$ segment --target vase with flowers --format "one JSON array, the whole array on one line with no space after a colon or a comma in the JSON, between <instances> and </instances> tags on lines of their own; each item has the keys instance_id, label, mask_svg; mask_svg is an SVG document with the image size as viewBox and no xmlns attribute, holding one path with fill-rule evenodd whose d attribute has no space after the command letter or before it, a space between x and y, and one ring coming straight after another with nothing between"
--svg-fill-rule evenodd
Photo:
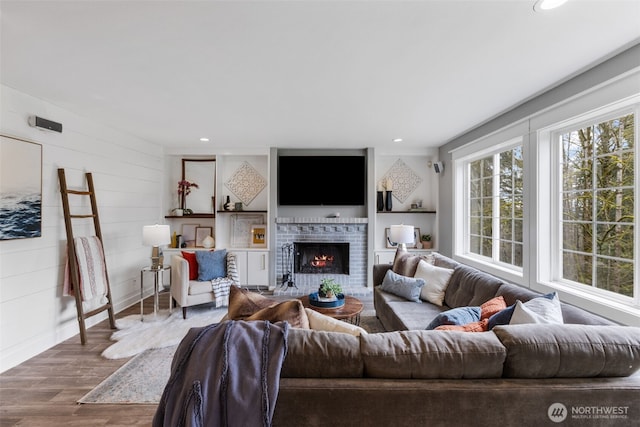
<instances>
[{"instance_id":1,"label":"vase with flowers","mask_svg":"<svg viewBox=\"0 0 640 427\"><path fill-rule=\"evenodd\" d=\"M184 215L188 215L192 213L192 211L186 207L186 196L190 194L193 187L194 189L200 188L197 183L186 180L180 180L178 183L178 196L180 200L180 209L182 209Z\"/></svg>"}]
</instances>

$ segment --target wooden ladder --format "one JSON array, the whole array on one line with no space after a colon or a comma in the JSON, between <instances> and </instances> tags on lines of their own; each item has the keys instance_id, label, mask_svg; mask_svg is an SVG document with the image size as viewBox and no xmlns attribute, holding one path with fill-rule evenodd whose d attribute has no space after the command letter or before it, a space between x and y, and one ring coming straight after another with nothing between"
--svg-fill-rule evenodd
<instances>
[{"instance_id":1,"label":"wooden ladder","mask_svg":"<svg viewBox=\"0 0 640 427\"><path fill-rule=\"evenodd\" d=\"M88 318L107 310L111 329L116 329L112 300L109 282L108 274L105 270L106 282L106 294L107 302L102 305L87 312L85 312L83 308L79 274L72 220L75 219L85 219L89 218L93 220L95 234L103 245L103 242L93 182L92 173L85 173L88 187L88 191L70 190L67 186L64 168L58 168L58 175L66 230L67 242L67 252L70 274L71 285L76 301L77 317L79 324L81 343L84 345L87 341L85 320ZM92 210L90 214L70 214L69 195L89 196Z\"/></svg>"}]
</instances>

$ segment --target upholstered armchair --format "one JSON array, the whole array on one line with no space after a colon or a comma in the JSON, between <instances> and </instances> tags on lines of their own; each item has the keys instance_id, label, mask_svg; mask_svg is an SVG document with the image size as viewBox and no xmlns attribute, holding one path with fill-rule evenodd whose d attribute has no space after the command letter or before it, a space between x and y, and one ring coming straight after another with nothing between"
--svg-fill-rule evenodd
<instances>
[{"instance_id":1,"label":"upholstered armchair","mask_svg":"<svg viewBox=\"0 0 640 427\"><path fill-rule=\"evenodd\" d=\"M229 300L229 290L231 285L240 285L236 264L236 254L225 250L216 251L199 251L193 252L183 251L181 255L173 255L171 262L171 273L172 277L171 288L171 296L182 308L184 320L186 319L187 307L207 303L215 303L215 307L228 306Z\"/></svg>"}]
</instances>

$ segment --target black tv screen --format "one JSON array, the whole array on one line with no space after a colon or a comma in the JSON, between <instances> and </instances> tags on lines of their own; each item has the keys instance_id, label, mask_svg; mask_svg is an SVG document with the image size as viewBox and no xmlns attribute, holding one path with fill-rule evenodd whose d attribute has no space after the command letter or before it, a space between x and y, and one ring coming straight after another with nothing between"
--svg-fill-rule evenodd
<instances>
[{"instance_id":1,"label":"black tv screen","mask_svg":"<svg viewBox=\"0 0 640 427\"><path fill-rule=\"evenodd\" d=\"M283 206L336 206L340 205L345 206L364 205L366 194L366 164L364 156L280 156L278 163L278 203Z\"/></svg>"}]
</instances>

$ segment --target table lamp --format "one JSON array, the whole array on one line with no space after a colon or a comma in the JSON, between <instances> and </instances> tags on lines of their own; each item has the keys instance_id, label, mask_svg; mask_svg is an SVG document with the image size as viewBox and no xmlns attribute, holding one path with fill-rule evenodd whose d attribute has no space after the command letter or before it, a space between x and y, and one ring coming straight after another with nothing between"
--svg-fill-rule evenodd
<instances>
[{"instance_id":1,"label":"table lamp","mask_svg":"<svg viewBox=\"0 0 640 427\"><path fill-rule=\"evenodd\" d=\"M415 241L414 232L414 226L410 225L390 225L390 240L398 244L398 249L404 251L408 250L407 249L406 243L412 243Z\"/></svg>"},{"instance_id":2,"label":"table lamp","mask_svg":"<svg viewBox=\"0 0 640 427\"><path fill-rule=\"evenodd\" d=\"M143 227L143 244L146 246L152 246L152 252L151 257L152 263L151 268L155 270L161 269L163 266L163 259L161 247L159 246L169 244L171 241L169 225L160 225L156 224Z\"/></svg>"}]
</instances>

